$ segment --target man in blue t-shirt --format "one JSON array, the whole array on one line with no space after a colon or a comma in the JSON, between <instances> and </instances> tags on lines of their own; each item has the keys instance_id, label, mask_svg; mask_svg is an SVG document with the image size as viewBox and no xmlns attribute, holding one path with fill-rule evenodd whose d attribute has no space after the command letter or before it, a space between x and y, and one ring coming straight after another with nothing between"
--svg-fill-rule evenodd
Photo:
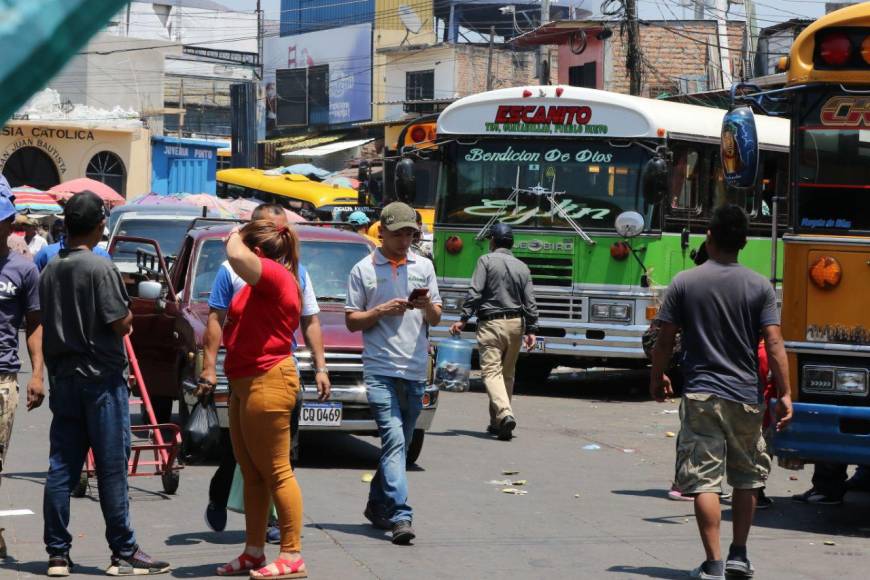
<instances>
[{"instance_id":1,"label":"man in blue t-shirt","mask_svg":"<svg viewBox=\"0 0 870 580\"><path fill-rule=\"evenodd\" d=\"M200 379L199 392L205 392L216 384L217 375L216 358L222 339L222 330L227 311L235 294L244 287L245 283L225 261L220 266L209 296L209 312L204 340L204 367ZM318 315L319 310L313 286L305 268L299 264L299 276L303 294L300 327L315 368L315 378L320 400L329 398L330 384L323 346L322 333ZM226 508L236 463L227 430L225 430L220 464L211 480L209 490L209 504L206 511L206 521L212 530L221 532L225 528L227 515ZM282 207L276 204L260 204L252 214L252 220L265 219L272 221L279 227L287 226L286 215ZM291 421L291 460L295 461L298 450L298 438L297 434L302 397L298 397ZM271 543L280 539L277 527L272 526L267 533L267 538ZM293 350L297 346L294 337Z\"/></svg>"},{"instance_id":2,"label":"man in blue t-shirt","mask_svg":"<svg viewBox=\"0 0 870 580\"><path fill-rule=\"evenodd\" d=\"M10 251L7 240L12 233L16 210L9 197L0 195L0 472L3 471L6 454L8 450L18 399L18 375L21 366L19 358L19 332L22 322L26 323L26 340L33 370L27 389L27 409L31 410L40 406L44 398L41 314L38 290L38 273L31 261L17 253Z\"/></svg>"},{"instance_id":3,"label":"man in blue t-shirt","mask_svg":"<svg viewBox=\"0 0 870 580\"><path fill-rule=\"evenodd\" d=\"M59 254L60 251L65 248L65 236L61 235L59 241L48 245L41 249L32 260L40 272L43 270L49 261ZM93 253L111 260L110 254L105 250L97 246L92 249Z\"/></svg>"}]
</instances>

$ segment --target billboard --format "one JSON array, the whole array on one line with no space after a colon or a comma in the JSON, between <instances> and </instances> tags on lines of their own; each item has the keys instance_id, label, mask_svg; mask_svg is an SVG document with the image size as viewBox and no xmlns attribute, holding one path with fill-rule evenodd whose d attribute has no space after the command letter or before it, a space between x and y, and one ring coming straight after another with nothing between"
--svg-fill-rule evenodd
<instances>
[{"instance_id":1,"label":"billboard","mask_svg":"<svg viewBox=\"0 0 870 580\"><path fill-rule=\"evenodd\" d=\"M267 114L267 125L273 126L278 120L279 108L306 104L308 124L319 124L328 119L328 125L344 124L371 119L372 39L372 23L355 25L283 37L272 37L264 39L264 79ZM322 99L328 99L328 114L319 114ZM281 94L281 87L287 87L292 93ZM293 82L284 81L292 77L301 77ZM303 84L302 76L307 77Z\"/></svg>"}]
</instances>

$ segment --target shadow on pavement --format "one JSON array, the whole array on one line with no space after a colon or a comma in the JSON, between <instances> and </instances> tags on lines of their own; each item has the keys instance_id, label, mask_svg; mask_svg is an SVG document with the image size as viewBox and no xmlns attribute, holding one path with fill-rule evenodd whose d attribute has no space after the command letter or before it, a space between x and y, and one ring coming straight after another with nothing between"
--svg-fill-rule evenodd
<instances>
[{"instance_id":1,"label":"shadow on pavement","mask_svg":"<svg viewBox=\"0 0 870 580\"><path fill-rule=\"evenodd\" d=\"M16 576L20 576L24 574L31 574L40 577L45 577L47 570L47 555L45 561L19 562L10 556L4 559L0 559L0 571L8 570ZM75 575L83 574L99 576L105 576L105 569L96 567L74 564L72 571ZM4 572L0 576L6 576ZM107 558L107 567L109 563Z\"/></svg>"},{"instance_id":2,"label":"shadow on pavement","mask_svg":"<svg viewBox=\"0 0 870 580\"><path fill-rule=\"evenodd\" d=\"M337 532L345 534L362 536L375 539L390 541L388 530L379 530L367 523L353 524L325 523L314 523L312 524L307 524L306 527L313 528L328 532Z\"/></svg>"},{"instance_id":3,"label":"shadow on pavement","mask_svg":"<svg viewBox=\"0 0 870 580\"><path fill-rule=\"evenodd\" d=\"M756 511L752 528L766 528L822 535L870 538L870 520L866 517L870 508L870 497L866 494L850 493L842 506L823 506L798 503L791 501L790 497L772 497L774 504L769 509ZM722 520L731 522L731 510L723 510Z\"/></svg>"},{"instance_id":4,"label":"shadow on pavement","mask_svg":"<svg viewBox=\"0 0 870 580\"><path fill-rule=\"evenodd\" d=\"M651 578L670 579L682 579L687 577L687 572L684 570L675 570L670 568L651 566L645 566L641 567L617 565L607 569L607 571L621 574L625 574L633 576L646 576Z\"/></svg>"},{"instance_id":5,"label":"shadow on pavement","mask_svg":"<svg viewBox=\"0 0 870 580\"><path fill-rule=\"evenodd\" d=\"M35 484L41 487L44 486L45 480L47 476L47 471L42 471L40 472L3 472L2 479L6 479L22 481Z\"/></svg>"},{"instance_id":6,"label":"shadow on pavement","mask_svg":"<svg viewBox=\"0 0 870 580\"><path fill-rule=\"evenodd\" d=\"M668 489L664 488L650 488L652 489L638 490L612 490L611 493L618 495L644 497L651 497L655 498L668 499ZM690 503L689 501L684 503Z\"/></svg>"},{"instance_id":7,"label":"shadow on pavement","mask_svg":"<svg viewBox=\"0 0 870 580\"><path fill-rule=\"evenodd\" d=\"M376 469L380 453L379 440L375 437L363 439L346 433L312 432L303 432L300 459L296 462L300 467L329 469L333 468L350 469Z\"/></svg>"},{"instance_id":8,"label":"shadow on pavement","mask_svg":"<svg viewBox=\"0 0 870 580\"><path fill-rule=\"evenodd\" d=\"M245 541L245 534L244 530L218 532L204 531L190 532L172 535L165 540L165 544L171 546L190 546L205 543L218 545L243 544Z\"/></svg>"},{"instance_id":9,"label":"shadow on pavement","mask_svg":"<svg viewBox=\"0 0 870 580\"><path fill-rule=\"evenodd\" d=\"M648 399L648 370L594 369L596 370L580 370L569 372L558 372L550 375L548 381L531 383L518 380L515 387L516 393L528 396L552 396L577 399L590 399L606 401L642 401Z\"/></svg>"},{"instance_id":10,"label":"shadow on pavement","mask_svg":"<svg viewBox=\"0 0 870 580\"><path fill-rule=\"evenodd\" d=\"M211 578L216 577L216 568L223 563L215 563L211 564L185 567L180 567L170 570L170 576L178 578Z\"/></svg>"},{"instance_id":11,"label":"shadow on pavement","mask_svg":"<svg viewBox=\"0 0 870 580\"><path fill-rule=\"evenodd\" d=\"M497 441L496 437L482 430L481 431L477 431L461 429L451 429L437 432L431 431L427 433L427 437L445 437L466 436L481 439Z\"/></svg>"}]
</instances>

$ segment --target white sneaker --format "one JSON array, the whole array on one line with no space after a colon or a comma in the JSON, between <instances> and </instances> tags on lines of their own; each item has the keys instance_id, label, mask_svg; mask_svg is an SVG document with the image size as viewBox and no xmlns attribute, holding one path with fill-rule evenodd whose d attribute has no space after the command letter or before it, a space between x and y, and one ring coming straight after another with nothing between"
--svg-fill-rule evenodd
<instances>
[{"instance_id":1,"label":"white sneaker","mask_svg":"<svg viewBox=\"0 0 870 580\"><path fill-rule=\"evenodd\" d=\"M708 574L703 571L703 565L696 568L690 572L690 577L703 580L726 580L725 575L716 575Z\"/></svg>"}]
</instances>

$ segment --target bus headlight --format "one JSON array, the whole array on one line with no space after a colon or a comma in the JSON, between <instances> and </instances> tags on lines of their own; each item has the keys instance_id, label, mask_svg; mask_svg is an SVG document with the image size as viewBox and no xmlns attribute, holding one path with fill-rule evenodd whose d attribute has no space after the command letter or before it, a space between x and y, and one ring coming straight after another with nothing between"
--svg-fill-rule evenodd
<instances>
[{"instance_id":1,"label":"bus headlight","mask_svg":"<svg viewBox=\"0 0 870 580\"><path fill-rule=\"evenodd\" d=\"M605 303L600 302L591 304L591 320L594 322L630 322L632 315L632 305L628 303L620 302L615 303L611 302Z\"/></svg>"},{"instance_id":2,"label":"bus headlight","mask_svg":"<svg viewBox=\"0 0 870 580\"><path fill-rule=\"evenodd\" d=\"M867 393L867 371L864 369L836 369L835 378L836 376L836 390L843 393L855 395L862 395Z\"/></svg>"}]
</instances>

